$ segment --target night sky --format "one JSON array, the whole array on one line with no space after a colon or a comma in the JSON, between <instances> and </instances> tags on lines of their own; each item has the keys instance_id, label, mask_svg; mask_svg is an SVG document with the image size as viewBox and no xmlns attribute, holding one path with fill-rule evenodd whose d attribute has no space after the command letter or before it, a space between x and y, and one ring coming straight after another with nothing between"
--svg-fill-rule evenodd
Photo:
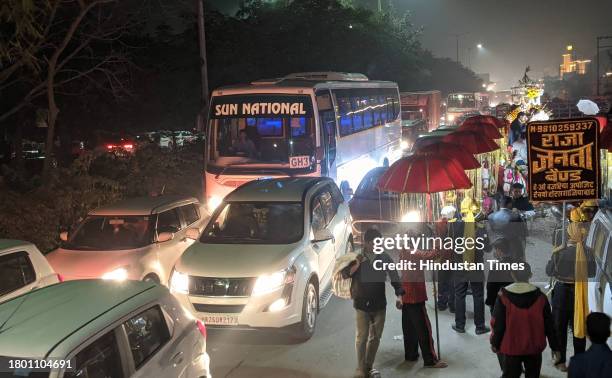
<instances>
[{"instance_id":1,"label":"night sky","mask_svg":"<svg viewBox=\"0 0 612 378\"><path fill-rule=\"evenodd\" d=\"M422 44L436 55L456 59L456 39L453 34L469 33L460 38L460 60L468 66L468 47L472 47L471 56L471 67L476 72L487 72L491 74L491 79L498 82L498 89L509 88L521 77L526 66L530 64L532 71L531 77L538 78L545 74L557 76L562 55L566 45L572 44L577 58L593 59L592 68L594 68L597 35L612 35L612 0L405 0L390 0L394 7L400 13L411 11L414 25L423 27ZM234 13L238 0L210 0L211 4L228 13ZM476 43L482 43L485 48L479 51L476 47Z\"/></svg>"}]
</instances>

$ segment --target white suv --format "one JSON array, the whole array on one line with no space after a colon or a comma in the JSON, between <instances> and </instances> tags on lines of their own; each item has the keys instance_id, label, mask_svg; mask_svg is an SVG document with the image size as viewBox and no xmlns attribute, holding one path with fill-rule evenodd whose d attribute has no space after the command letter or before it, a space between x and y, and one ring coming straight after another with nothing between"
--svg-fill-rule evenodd
<instances>
[{"instance_id":1,"label":"white suv","mask_svg":"<svg viewBox=\"0 0 612 378\"><path fill-rule=\"evenodd\" d=\"M335 183L330 178L283 178L257 180L245 184L226 196L222 204L216 209L198 242L189 247L177 262L171 280L171 290L183 304L208 325L237 328L277 328L294 325L297 336L305 341L314 333L318 312L331 297L331 279L336 258L352 249L351 220L348 207Z\"/></svg>"},{"instance_id":2,"label":"white suv","mask_svg":"<svg viewBox=\"0 0 612 378\"><path fill-rule=\"evenodd\" d=\"M0 239L0 302L4 301L37 288L42 287L56 283L60 281L60 276L55 273L45 258L37 248L36 246L31 243L23 241L6 239Z\"/></svg>"},{"instance_id":3,"label":"white suv","mask_svg":"<svg viewBox=\"0 0 612 378\"><path fill-rule=\"evenodd\" d=\"M165 196L126 199L115 204L103 207L90 212L71 235L63 233L59 236L64 242L61 247L46 256L55 270L67 280L95 278L122 280L129 279L151 281L167 285L171 270L178 258L194 240L187 237L188 229L197 234L205 223L204 213L197 199L188 197Z\"/></svg>"}]
</instances>

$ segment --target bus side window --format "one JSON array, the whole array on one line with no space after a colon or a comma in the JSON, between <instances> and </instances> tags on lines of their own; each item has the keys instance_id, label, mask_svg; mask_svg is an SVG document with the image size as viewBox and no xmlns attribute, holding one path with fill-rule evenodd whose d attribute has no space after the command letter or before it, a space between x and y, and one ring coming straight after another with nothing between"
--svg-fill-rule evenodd
<instances>
[{"instance_id":1,"label":"bus side window","mask_svg":"<svg viewBox=\"0 0 612 378\"><path fill-rule=\"evenodd\" d=\"M350 98L348 97L344 97L338 96L337 101L339 109L340 121L340 135L343 136L350 135L353 131L353 122L352 118L350 114L352 112Z\"/></svg>"}]
</instances>

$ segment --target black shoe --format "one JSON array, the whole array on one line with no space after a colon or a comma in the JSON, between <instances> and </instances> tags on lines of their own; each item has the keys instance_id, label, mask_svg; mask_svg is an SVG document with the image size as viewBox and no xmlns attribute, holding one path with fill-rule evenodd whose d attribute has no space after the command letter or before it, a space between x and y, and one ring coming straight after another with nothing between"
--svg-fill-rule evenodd
<instances>
[{"instance_id":1,"label":"black shoe","mask_svg":"<svg viewBox=\"0 0 612 378\"><path fill-rule=\"evenodd\" d=\"M478 335L485 334L490 332L490 328L486 326L481 326L476 328L475 333Z\"/></svg>"},{"instance_id":2,"label":"black shoe","mask_svg":"<svg viewBox=\"0 0 612 378\"><path fill-rule=\"evenodd\" d=\"M439 311L445 311L448 307L448 305L444 304L438 304L437 306Z\"/></svg>"},{"instance_id":3,"label":"black shoe","mask_svg":"<svg viewBox=\"0 0 612 378\"><path fill-rule=\"evenodd\" d=\"M465 328L463 327L459 327L454 324L452 324L452 329L456 331L458 333L465 333Z\"/></svg>"},{"instance_id":4,"label":"black shoe","mask_svg":"<svg viewBox=\"0 0 612 378\"><path fill-rule=\"evenodd\" d=\"M455 308L450 308L449 306L449 312L454 314L455 312Z\"/></svg>"}]
</instances>

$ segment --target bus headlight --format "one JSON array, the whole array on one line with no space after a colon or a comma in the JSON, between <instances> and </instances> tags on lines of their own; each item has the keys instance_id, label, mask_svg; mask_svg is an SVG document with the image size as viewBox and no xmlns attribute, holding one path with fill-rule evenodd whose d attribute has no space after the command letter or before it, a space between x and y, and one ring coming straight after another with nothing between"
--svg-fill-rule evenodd
<instances>
[{"instance_id":1,"label":"bus headlight","mask_svg":"<svg viewBox=\"0 0 612 378\"><path fill-rule=\"evenodd\" d=\"M222 202L222 198L218 196L211 196L208 200L208 207L211 212L215 210L221 203Z\"/></svg>"}]
</instances>

